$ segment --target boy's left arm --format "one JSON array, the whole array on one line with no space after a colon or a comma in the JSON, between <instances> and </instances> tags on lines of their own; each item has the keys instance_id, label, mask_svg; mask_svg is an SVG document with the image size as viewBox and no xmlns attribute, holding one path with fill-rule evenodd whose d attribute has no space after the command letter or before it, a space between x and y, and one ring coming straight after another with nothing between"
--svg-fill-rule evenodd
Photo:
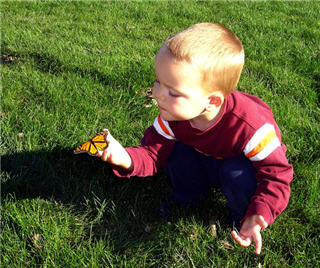
<instances>
[{"instance_id":1,"label":"boy's left arm","mask_svg":"<svg viewBox=\"0 0 320 268\"><path fill-rule=\"evenodd\" d=\"M251 161L256 171L256 176L257 186L254 195L251 197L250 202L242 222L248 217L254 215L262 215L267 223L271 225L287 206L288 204L290 193L290 185L293 175L293 167L289 164L285 154L285 147L283 145L278 147L267 157L260 161Z\"/></svg>"},{"instance_id":2,"label":"boy's left arm","mask_svg":"<svg viewBox=\"0 0 320 268\"><path fill-rule=\"evenodd\" d=\"M241 223L240 233L238 235L234 230L232 233L233 238L242 246L247 247L254 241L256 246L255 250L256 254L260 254L262 245L262 240L260 232L275 221L276 217L285 209L289 201L290 189L290 185L293 175L293 168L288 162L285 155L286 150L284 145L277 147L273 152L264 159L260 161L252 161L253 166L257 169L256 175L257 185L255 193L250 200L249 205L247 209L246 214Z\"/></svg>"}]
</instances>

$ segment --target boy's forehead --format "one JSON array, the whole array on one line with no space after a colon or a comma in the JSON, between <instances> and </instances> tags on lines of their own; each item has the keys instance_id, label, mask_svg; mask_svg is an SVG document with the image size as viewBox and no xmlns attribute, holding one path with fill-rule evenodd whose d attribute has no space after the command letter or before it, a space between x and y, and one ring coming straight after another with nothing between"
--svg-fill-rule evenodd
<instances>
[{"instance_id":1,"label":"boy's forehead","mask_svg":"<svg viewBox=\"0 0 320 268\"><path fill-rule=\"evenodd\" d=\"M181 59L177 58L174 54L173 55L169 48L166 47L166 45L163 45L159 50L155 58L155 62L157 65L157 61L165 59L172 61L175 64L179 64L181 63L187 65L191 68L189 69L193 69L193 71L203 73L203 68L200 67L203 66L204 66L207 61L208 61L206 57L204 56L199 55L199 56L192 59L190 61L186 59Z\"/></svg>"},{"instance_id":2,"label":"boy's forehead","mask_svg":"<svg viewBox=\"0 0 320 268\"><path fill-rule=\"evenodd\" d=\"M167 47L163 46L164 47L161 47L157 54L155 58L155 69L157 65L163 62L169 63L167 62L169 62L175 65L179 65L182 64L186 66L187 64L189 68L190 67L196 67L191 65L194 65L190 63L185 60L181 60L175 57Z\"/></svg>"},{"instance_id":3,"label":"boy's forehead","mask_svg":"<svg viewBox=\"0 0 320 268\"><path fill-rule=\"evenodd\" d=\"M168 49L164 48L160 48L160 49L157 54L155 58L155 64L154 68L156 72L157 68L160 68L160 65L167 64L165 63L171 62L175 63L176 62L175 59Z\"/></svg>"},{"instance_id":4,"label":"boy's forehead","mask_svg":"<svg viewBox=\"0 0 320 268\"><path fill-rule=\"evenodd\" d=\"M198 64L196 64L193 62L189 62L186 60L181 60L177 58L171 53L169 49L164 46L158 51L158 52L155 59L155 70L159 67L164 64L168 66L165 67L171 68L173 67L177 70L177 66L179 70L190 71L198 73L202 73L201 69L200 69Z\"/></svg>"},{"instance_id":5,"label":"boy's forehead","mask_svg":"<svg viewBox=\"0 0 320 268\"><path fill-rule=\"evenodd\" d=\"M155 58L156 62L160 57L169 57L173 59L174 59L174 57L170 51L169 49L164 46L162 46L159 50Z\"/></svg>"}]
</instances>

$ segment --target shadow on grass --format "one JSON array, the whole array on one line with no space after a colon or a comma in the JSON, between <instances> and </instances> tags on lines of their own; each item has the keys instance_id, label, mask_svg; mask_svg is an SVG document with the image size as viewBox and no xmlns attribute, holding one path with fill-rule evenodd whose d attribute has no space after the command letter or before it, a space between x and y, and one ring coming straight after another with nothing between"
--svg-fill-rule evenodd
<instances>
[{"instance_id":1,"label":"shadow on grass","mask_svg":"<svg viewBox=\"0 0 320 268\"><path fill-rule=\"evenodd\" d=\"M129 247L135 247L147 241L157 239L158 232L148 232L148 226L159 226L167 224L159 217L158 208L161 201L170 191L170 184L168 178L162 173L150 178L137 178L127 179L117 178L112 172L110 166L99 159L85 154L76 156L70 151L62 149L49 152L44 151L17 153L2 156L2 199L8 198L13 200L39 198L51 201L54 200L71 208L79 215L84 214L88 223L87 229L92 228L95 239L109 239L114 245L116 251L121 252ZM209 223L211 213L220 218L221 227L226 227L228 222L226 209L221 204L213 206L208 203L203 207L192 210L186 209L181 210L173 217L172 222L178 221L182 218L193 218L205 225ZM89 222L95 222L89 227ZM214 202L221 202L215 198Z\"/></svg>"},{"instance_id":2,"label":"shadow on grass","mask_svg":"<svg viewBox=\"0 0 320 268\"><path fill-rule=\"evenodd\" d=\"M9 49L5 43L1 46L1 52L0 63L3 65L11 66L16 64L20 62L27 62L31 63L34 69L43 73L58 76L65 74L73 73L85 78L92 79L104 86L113 86L117 87L120 81L129 83L130 78L137 79L137 75L142 72L137 72L136 67L131 65L136 63L135 62L128 61L126 65L120 68L114 67L118 70L111 75L106 72L102 72L95 66L75 66L63 63L61 60L54 56L44 52L32 51L33 52L22 51L16 51ZM138 66L142 69L142 64ZM122 84L119 86L124 87L124 85ZM142 80L146 80L143 76Z\"/></svg>"},{"instance_id":3,"label":"shadow on grass","mask_svg":"<svg viewBox=\"0 0 320 268\"><path fill-rule=\"evenodd\" d=\"M103 163L100 159L84 154L75 156L71 150L58 149L51 152L40 151L32 152L16 153L2 156L2 171L3 175L2 186L2 192L4 195L9 194L14 194L17 199L28 198L38 198L48 199L52 198L59 202L67 204L79 205L84 202L86 198L90 198L93 194L97 197L102 198L108 198L116 196L116 199L122 198L122 194L115 194L118 188L129 187L133 181L126 179L120 179L113 175L110 165Z\"/></svg>"}]
</instances>

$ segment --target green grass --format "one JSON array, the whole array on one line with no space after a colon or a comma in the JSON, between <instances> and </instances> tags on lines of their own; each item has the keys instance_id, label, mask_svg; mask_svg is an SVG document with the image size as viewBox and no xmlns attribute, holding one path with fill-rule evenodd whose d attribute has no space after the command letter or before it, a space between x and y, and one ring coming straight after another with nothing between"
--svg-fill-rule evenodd
<instances>
[{"instance_id":1,"label":"green grass","mask_svg":"<svg viewBox=\"0 0 320 268\"><path fill-rule=\"evenodd\" d=\"M1 103L1 265L5 267L252 267L316 267L320 260L320 191L319 187L320 169L320 70L320 26L320 9L317 2L175 2L106 2L58 1L29 2L1 1L1 80L2 84ZM168 178L162 173L150 178L119 179L112 174L110 167L99 160L85 155L73 156L72 149L106 126L124 146L137 145L146 127L153 122L158 110L145 95L153 83L153 60L157 51L168 36L193 24L205 21L214 21L225 25L238 35L245 47L246 63L239 85L242 90L260 97L272 108L288 149L287 156L295 169L290 202L287 208L263 234L263 250L260 256L254 255L254 248L240 248L231 238L225 201L219 192L214 191L210 201L195 211L184 210L176 213L171 224L160 221L156 210L162 197L170 190ZM210 236L209 220L214 220L217 225L217 237Z\"/></svg>"}]
</instances>

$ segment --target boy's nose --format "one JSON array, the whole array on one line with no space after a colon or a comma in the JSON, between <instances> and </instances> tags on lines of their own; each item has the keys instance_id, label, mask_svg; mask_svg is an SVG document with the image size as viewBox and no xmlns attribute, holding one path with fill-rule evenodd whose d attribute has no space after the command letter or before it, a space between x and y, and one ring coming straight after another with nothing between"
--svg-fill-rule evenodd
<instances>
[{"instance_id":1,"label":"boy's nose","mask_svg":"<svg viewBox=\"0 0 320 268\"><path fill-rule=\"evenodd\" d=\"M154 84L153 88L152 89L152 95L154 99L159 100L163 100L164 96L163 92L161 91L160 86L159 84Z\"/></svg>"}]
</instances>

